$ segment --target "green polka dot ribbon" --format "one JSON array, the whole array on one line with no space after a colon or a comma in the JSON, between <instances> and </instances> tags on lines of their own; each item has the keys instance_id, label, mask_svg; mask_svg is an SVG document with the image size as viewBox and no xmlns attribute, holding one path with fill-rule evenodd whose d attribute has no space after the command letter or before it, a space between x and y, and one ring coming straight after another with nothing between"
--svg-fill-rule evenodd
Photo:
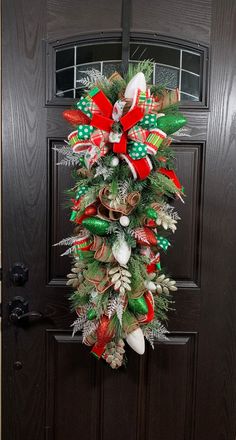
<instances>
[{"instance_id":1,"label":"green polka dot ribbon","mask_svg":"<svg viewBox=\"0 0 236 440\"><path fill-rule=\"evenodd\" d=\"M91 137L90 136L94 130L94 127L89 125L80 125L77 127L78 131L78 138L81 140L87 140Z\"/></svg>"},{"instance_id":2,"label":"green polka dot ribbon","mask_svg":"<svg viewBox=\"0 0 236 440\"><path fill-rule=\"evenodd\" d=\"M100 90L98 87L94 87L91 91L90 89L89 96L93 97L94 96L101 91Z\"/></svg>"},{"instance_id":3,"label":"green polka dot ribbon","mask_svg":"<svg viewBox=\"0 0 236 440\"><path fill-rule=\"evenodd\" d=\"M166 251L170 245L170 244L169 240L161 236L159 236L157 242L159 246L160 247L164 250Z\"/></svg>"},{"instance_id":4,"label":"green polka dot ribbon","mask_svg":"<svg viewBox=\"0 0 236 440\"><path fill-rule=\"evenodd\" d=\"M76 193L76 200L79 200L89 189L89 187L87 186L81 186L77 192Z\"/></svg>"},{"instance_id":5,"label":"green polka dot ribbon","mask_svg":"<svg viewBox=\"0 0 236 440\"><path fill-rule=\"evenodd\" d=\"M157 124L157 115L155 114L148 114L143 117L143 119L137 124L143 128L147 129L156 128Z\"/></svg>"},{"instance_id":6,"label":"green polka dot ribbon","mask_svg":"<svg viewBox=\"0 0 236 440\"><path fill-rule=\"evenodd\" d=\"M79 111L80 110L86 115L91 118L92 118L92 112L90 111L91 105L91 99L90 99L87 97L81 97L79 101L77 102L76 107Z\"/></svg>"},{"instance_id":7,"label":"green polka dot ribbon","mask_svg":"<svg viewBox=\"0 0 236 440\"><path fill-rule=\"evenodd\" d=\"M138 160L146 157L147 153L147 145L143 143L139 142L134 142L130 141L128 145L128 153L133 160Z\"/></svg>"}]
</instances>

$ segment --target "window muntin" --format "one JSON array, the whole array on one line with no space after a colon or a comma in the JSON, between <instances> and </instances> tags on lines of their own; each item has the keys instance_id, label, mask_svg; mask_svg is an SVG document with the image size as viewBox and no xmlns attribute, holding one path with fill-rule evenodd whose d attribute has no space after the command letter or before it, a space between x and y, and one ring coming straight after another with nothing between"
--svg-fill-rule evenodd
<instances>
[{"instance_id":1,"label":"window muntin","mask_svg":"<svg viewBox=\"0 0 236 440\"><path fill-rule=\"evenodd\" d=\"M201 92L202 86L202 77L201 73L202 59L202 53L188 50L184 48L158 43L153 44L147 43L131 42L130 47L130 63L136 63L141 60L148 59L152 59L154 64L152 83L155 84L159 83L170 89L178 87L180 91L181 101L192 101L198 102L202 100ZM107 42L98 44L78 45L64 49L56 49L56 97L60 97L79 98L83 92L83 88L79 80L84 77L86 70L94 68L109 77L114 70L121 71L121 54L122 48L121 43Z\"/></svg>"}]
</instances>

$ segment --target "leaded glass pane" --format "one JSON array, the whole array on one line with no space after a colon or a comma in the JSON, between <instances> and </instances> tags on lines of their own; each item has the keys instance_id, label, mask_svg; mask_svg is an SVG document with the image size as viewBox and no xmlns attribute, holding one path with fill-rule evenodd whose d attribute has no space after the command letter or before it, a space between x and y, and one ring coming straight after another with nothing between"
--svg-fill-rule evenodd
<instances>
[{"instance_id":1,"label":"leaded glass pane","mask_svg":"<svg viewBox=\"0 0 236 440\"><path fill-rule=\"evenodd\" d=\"M180 50L175 48L166 47L166 46L146 44L139 43L135 44L131 43L130 48L130 60L143 60L150 59L157 63L162 64L179 67L180 61Z\"/></svg>"},{"instance_id":2,"label":"leaded glass pane","mask_svg":"<svg viewBox=\"0 0 236 440\"><path fill-rule=\"evenodd\" d=\"M199 86L199 76L183 71L182 74L181 87L181 91L192 95L198 98L199 98L200 91Z\"/></svg>"},{"instance_id":3,"label":"leaded glass pane","mask_svg":"<svg viewBox=\"0 0 236 440\"><path fill-rule=\"evenodd\" d=\"M62 92L74 88L74 68L75 67L59 71L56 75L56 88L57 96L60 92L62 97L66 95L62 95Z\"/></svg>"},{"instance_id":4,"label":"leaded glass pane","mask_svg":"<svg viewBox=\"0 0 236 440\"><path fill-rule=\"evenodd\" d=\"M113 60L119 60L122 58L121 51L121 43L104 43L102 44L96 44L84 46L77 46L76 63L77 65L94 62L100 61Z\"/></svg>"},{"instance_id":5,"label":"leaded glass pane","mask_svg":"<svg viewBox=\"0 0 236 440\"><path fill-rule=\"evenodd\" d=\"M152 82L156 84L160 84L170 89L179 88L181 93L181 100L198 101L201 99L201 73L202 57L200 53L182 49L177 47L170 47L170 45L131 42L130 47L130 63L134 64L141 60L149 59L153 59L154 69ZM108 77L115 71L121 72L121 43L108 42L100 44L74 45L69 48L56 50L56 96L77 98L81 96L83 85L80 80L85 77L87 70L96 69Z\"/></svg>"},{"instance_id":6,"label":"leaded glass pane","mask_svg":"<svg viewBox=\"0 0 236 440\"><path fill-rule=\"evenodd\" d=\"M155 82L156 84L160 84L165 87L171 89L173 89L179 86L179 70L168 67L167 67L156 65L155 68Z\"/></svg>"},{"instance_id":7,"label":"leaded glass pane","mask_svg":"<svg viewBox=\"0 0 236 440\"><path fill-rule=\"evenodd\" d=\"M63 50L58 50L56 53L56 70L57 70L68 67L74 66L74 48L75 47Z\"/></svg>"},{"instance_id":8,"label":"leaded glass pane","mask_svg":"<svg viewBox=\"0 0 236 440\"><path fill-rule=\"evenodd\" d=\"M191 52L189 52L183 51L182 60L182 68L189 71L197 74L200 75L200 66L201 58L199 54L195 54Z\"/></svg>"}]
</instances>

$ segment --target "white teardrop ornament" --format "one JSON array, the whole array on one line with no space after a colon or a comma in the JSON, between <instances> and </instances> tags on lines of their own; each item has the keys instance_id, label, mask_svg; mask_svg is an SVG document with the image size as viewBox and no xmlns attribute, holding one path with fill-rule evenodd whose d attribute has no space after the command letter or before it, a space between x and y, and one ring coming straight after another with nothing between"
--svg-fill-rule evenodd
<instances>
[{"instance_id":1,"label":"white teardrop ornament","mask_svg":"<svg viewBox=\"0 0 236 440\"><path fill-rule=\"evenodd\" d=\"M142 92L146 92L146 82L144 74L141 72L139 72L130 80L126 87L125 94L124 93L125 98L128 98L133 99L134 96L137 89L141 90Z\"/></svg>"},{"instance_id":2,"label":"white teardrop ornament","mask_svg":"<svg viewBox=\"0 0 236 440\"><path fill-rule=\"evenodd\" d=\"M130 247L124 239L123 241L115 242L113 246L112 247L112 251L114 256L116 260L120 265L125 266L128 262L130 258L131 254L131 249Z\"/></svg>"},{"instance_id":3,"label":"white teardrop ornament","mask_svg":"<svg viewBox=\"0 0 236 440\"><path fill-rule=\"evenodd\" d=\"M145 350L145 342L143 333L140 327L127 335L126 340L129 346L136 352L141 355L144 354Z\"/></svg>"}]
</instances>

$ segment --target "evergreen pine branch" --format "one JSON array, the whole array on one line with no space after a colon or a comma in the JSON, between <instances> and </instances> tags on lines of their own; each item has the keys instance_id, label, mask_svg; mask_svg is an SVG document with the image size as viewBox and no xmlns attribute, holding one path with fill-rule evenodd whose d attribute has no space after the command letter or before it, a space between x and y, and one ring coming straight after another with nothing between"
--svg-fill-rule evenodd
<instances>
[{"instance_id":1,"label":"evergreen pine branch","mask_svg":"<svg viewBox=\"0 0 236 440\"><path fill-rule=\"evenodd\" d=\"M83 295L80 292L79 294L76 290L69 298L69 299L71 302L71 310L73 311L77 309L79 307L83 306L88 303L89 299L89 295L88 293Z\"/></svg>"},{"instance_id":2,"label":"evergreen pine branch","mask_svg":"<svg viewBox=\"0 0 236 440\"><path fill-rule=\"evenodd\" d=\"M125 77L126 82L128 83L133 77L135 75L140 72L142 72L144 75L147 83L151 81L154 67L154 62L151 60L144 60L137 63L129 64L128 71Z\"/></svg>"}]
</instances>

